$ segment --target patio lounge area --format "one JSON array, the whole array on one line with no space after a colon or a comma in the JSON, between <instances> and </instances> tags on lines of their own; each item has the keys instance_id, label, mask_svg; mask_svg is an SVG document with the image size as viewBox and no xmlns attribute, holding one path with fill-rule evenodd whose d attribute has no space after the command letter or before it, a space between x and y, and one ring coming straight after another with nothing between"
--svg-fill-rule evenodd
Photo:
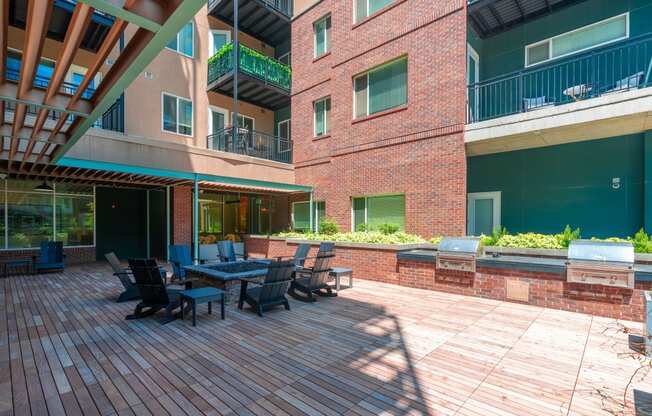
<instances>
[{"instance_id":1,"label":"patio lounge area","mask_svg":"<svg viewBox=\"0 0 652 416\"><path fill-rule=\"evenodd\" d=\"M19 414L180 414L296 415L300 414L397 415L438 414L449 415L646 415L652 412L652 378L644 368L631 377L644 362L629 347L640 335L642 324L530 306L357 280L355 288L343 290L337 298L321 298L311 305L290 299L292 310L273 309L260 318L252 311L227 307L225 321L206 313L205 304L199 309L197 327L180 319L163 326L155 319L125 320L136 302L115 303L122 287L106 263L72 267L62 273L16 276L2 279L0 333L0 415Z\"/></svg>"}]
</instances>

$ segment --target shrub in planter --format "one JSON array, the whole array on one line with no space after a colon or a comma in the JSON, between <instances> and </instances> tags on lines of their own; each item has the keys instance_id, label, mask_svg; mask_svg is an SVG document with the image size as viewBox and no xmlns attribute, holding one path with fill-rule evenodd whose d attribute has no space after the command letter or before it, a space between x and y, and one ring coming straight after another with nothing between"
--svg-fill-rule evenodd
<instances>
[{"instance_id":1,"label":"shrub in planter","mask_svg":"<svg viewBox=\"0 0 652 416\"><path fill-rule=\"evenodd\" d=\"M392 234L393 234L399 231L400 227L397 224L385 223L378 226L378 230L382 233L387 235Z\"/></svg>"},{"instance_id":2,"label":"shrub in planter","mask_svg":"<svg viewBox=\"0 0 652 416\"><path fill-rule=\"evenodd\" d=\"M337 223L332 219L328 218L325 218L320 221L319 226L319 233L322 234L327 235L331 235L335 234L339 232L339 227Z\"/></svg>"}]
</instances>

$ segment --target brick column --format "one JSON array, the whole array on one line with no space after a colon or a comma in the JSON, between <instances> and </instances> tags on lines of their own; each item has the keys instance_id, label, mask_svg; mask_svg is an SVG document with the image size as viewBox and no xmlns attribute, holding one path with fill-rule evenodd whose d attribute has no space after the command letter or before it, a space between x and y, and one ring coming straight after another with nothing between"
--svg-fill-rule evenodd
<instances>
[{"instance_id":1,"label":"brick column","mask_svg":"<svg viewBox=\"0 0 652 416\"><path fill-rule=\"evenodd\" d=\"M171 189L172 199L172 216L171 220L172 224L172 234L171 238L172 244L179 244L190 245L192 242L192 188L188 187L175 187Z\"/></svg>"}]
</instances>

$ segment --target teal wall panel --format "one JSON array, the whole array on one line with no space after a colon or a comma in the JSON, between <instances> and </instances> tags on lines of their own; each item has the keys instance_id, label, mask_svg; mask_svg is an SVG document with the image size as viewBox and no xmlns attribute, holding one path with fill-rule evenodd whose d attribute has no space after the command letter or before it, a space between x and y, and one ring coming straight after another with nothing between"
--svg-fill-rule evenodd
<instances>
[{"instance_id":1,"label":"teal wall panel","mask_svg":"<svg viewBox=\"0 0 652 416\"><path fill-rule=\"evenodd\" d=\"M275 110L274 117L274 135L278 135L278 123L281 121L286 120L291 118L291 108L292 107L288 106L283 108L276 111Z\"/></svg>"},{"instance_id":2,"label":"teal wall panel","mask_svg":"<svg viewBox=\"0 0 652 416\"><path fill-rule=\"evenodd\" d=\"M630 11L630 37L635 37L652 31L652 0L589 0L525 24L503 33L480 41L470 29L468 37L469 42L481 56L481 67L480 76L482 80L524 69L525 49L526 45L623 13Z\"/></svg>"},{"instance_id":3,"label":"teal wall panel","mask_svg":"<svg viewBox=\"0 0 652 416\"><path fill-rule=\"evenodd\" d=\"M645 229L648 233L652 232L652 130L648 130L644 135L644 188L645 192L644 205L644 225Z\"/></svg>"},{"instance_id":4,"label":"teal wall panel","mask_svg":"<svg viewBox=\"0 0 652 416\"><path fill-rule=\"evenodd\" d=\"M104 253L113 252L121 259L126 259L132 257L145 257L147 247L146 238L147 234L146 215L146 194L143 190L96 187L96 229L97 233L96 242L98 260L104 260Z\"/></svg>"},{"instance_id":5,"label":"teal wall panel","mask_svg":"<svg viewBox=\"0 0 652 416\"><path fill-rule=\"evenodd\" d=\"M501 223L511 232L529 232L558 233L567 224L581 228L583 237L631 236L644 224L644 141L643 134L613 138L473 157L468 158L468 192L502 191ZM616 189L612 187L613 178L620 178L620 188Z\"/></svg>"}]
</instances>

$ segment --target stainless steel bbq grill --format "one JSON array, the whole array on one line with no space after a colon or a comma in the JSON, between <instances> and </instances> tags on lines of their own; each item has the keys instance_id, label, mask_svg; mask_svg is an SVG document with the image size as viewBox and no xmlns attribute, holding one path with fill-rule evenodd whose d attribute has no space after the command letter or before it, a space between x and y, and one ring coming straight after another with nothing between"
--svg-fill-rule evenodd
<instances>
[{"instance_id":1,"label":"stainless steel bbq grill","mask_svg":"<svg viewBox=\"0 0 652 416\"><path fill-rule=\"evenodd\" d=\"M567 282L593 284L626 288L634 288L634 264L635 258L633 244L625 242L607 242L588 240L574 240L569 244L567 267Z\"/></svg>"},{"instance_id":2,"label":"stainless steel bbq grill","mask_svg":"<svg viewBox=\"0 0 652 416\"><path fill-rule=\"evenodd\" d=\"M480 238L474 237L446 237L440 242L439 246L436 264L438 270L452 270L472 273L476 271L476 259L484 254L484 249Z\"/></svg>"}]
</instances>

